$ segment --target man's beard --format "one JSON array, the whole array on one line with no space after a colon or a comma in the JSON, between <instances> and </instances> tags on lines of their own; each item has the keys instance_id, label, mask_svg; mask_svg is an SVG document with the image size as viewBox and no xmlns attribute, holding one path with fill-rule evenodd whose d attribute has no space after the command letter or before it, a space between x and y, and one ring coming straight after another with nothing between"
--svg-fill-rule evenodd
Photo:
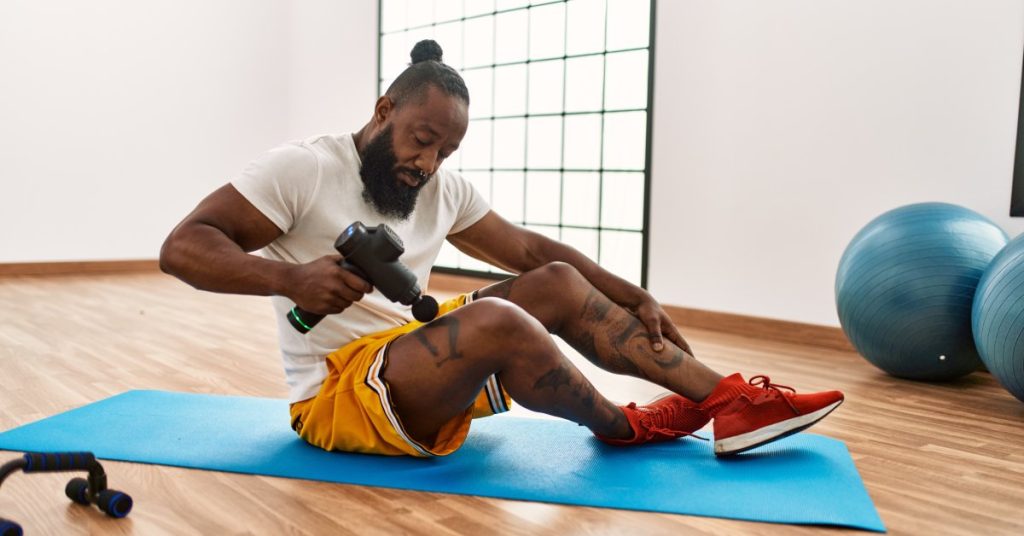
<instances>
[{"instance_id":1,"label":"man's beard","mask_svg":"<svg viewBox=\"0 0 1024 536\"><path fill-rule=\"evenodd\" d=\"M393 150L392 126L388 125L377 136L368 142L361 157L360 175L364 184L363 199L384 216L405 220L411 215L415 207L419 191L432 177L420 177L418 170L404 170L412 176L421 178L417 187L411 187L398 179L397 158Z\"/></svg>"}]
</instances>

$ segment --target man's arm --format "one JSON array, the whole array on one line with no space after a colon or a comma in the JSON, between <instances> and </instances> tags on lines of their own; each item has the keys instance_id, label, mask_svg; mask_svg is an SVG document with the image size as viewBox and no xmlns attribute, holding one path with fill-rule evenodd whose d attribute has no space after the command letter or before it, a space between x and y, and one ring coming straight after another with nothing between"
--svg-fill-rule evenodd
<instances>
[{"instance_id":1,"label":"man's arm","mask_svg":"<svg viewBox=\"0 0 1024 536\"><path fill-rule=\"evenodd\" d=\"M268 245L283 232L228 183L206 197L169 235L161 248L160 266L163 271L179 278L198 289L217 292L258 295L281 295L290 298L305 310L320 314L338 313L371 289L366 282L338 265L339 256L327 256L307 264L293 264L266 259L249 253Z\"/></svg>"},{"instance_id":2,"label":"man's arm","mask_svg":"<svg viewBox=\"0 0 1024 536\"><path fill-rule=\"evenodd\" d=\"M491 210L479 221L463 231L449 236L448 240L460 250L474 257L514 273L522 273L552 262L564 262L573 266L592 284L610 299L639 318L649 330L655 350L660 351L662 346L661 335L666 336L681 348L692 354L688 345L662 308L647 291L609 272L571 246L549 238L543 235L512 224Z\"/></svg>"}]
</instances>

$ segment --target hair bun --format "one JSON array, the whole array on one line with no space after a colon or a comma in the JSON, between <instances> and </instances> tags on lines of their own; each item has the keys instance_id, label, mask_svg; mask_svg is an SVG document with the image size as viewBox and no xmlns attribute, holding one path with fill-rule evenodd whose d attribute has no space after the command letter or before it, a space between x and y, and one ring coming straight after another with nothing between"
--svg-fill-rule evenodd
<instances>
[{"instance_id":1,"label":"hair bun","mask_svg":"<svg viewBox=\"0 0 1024 536\"><path fill-rule=\"evenodd\" d=\"M424 39L415 44L410 54L413 65L424 61L431 60L441 62L443 53L441 46L436 41L429 39Z\"/></svg>"}]
</instances>

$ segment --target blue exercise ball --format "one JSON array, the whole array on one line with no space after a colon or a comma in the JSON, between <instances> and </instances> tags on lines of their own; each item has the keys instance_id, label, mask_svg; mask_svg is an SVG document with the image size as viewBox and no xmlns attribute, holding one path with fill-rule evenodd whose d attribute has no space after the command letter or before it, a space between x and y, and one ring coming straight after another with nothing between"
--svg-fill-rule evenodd
<instances>
[{"instance_id":1,"label":"blue exercise ball","mask_svg":"<svg viewBox=\"0 0 1024 536\"><path fill-rule=\"evenodd\" d=\"M981 358L988 369L1005 388L1018 399L1024 402L1024 234L1009 243L992 261L980 280L973 305L972 324L976 345Z\"/></svg>"},{"instance_id":2,"label":"blue exercise ball","mask_svg":"<svg viewBox=\"0 0 1024 536\"><path fill-rule=\"evenodd\" d=\"M971 331L971 312L978 281L991 261L1009 240L1006 233L987 218L964 207L943 203L920 203L897 208L874 219L856 234L841 258L835 285L836 303L841 327L857 351L875 366L894 376L917 380L933 381L950 380L970 373L981 366Z\"/></svg>"}]
</instances>

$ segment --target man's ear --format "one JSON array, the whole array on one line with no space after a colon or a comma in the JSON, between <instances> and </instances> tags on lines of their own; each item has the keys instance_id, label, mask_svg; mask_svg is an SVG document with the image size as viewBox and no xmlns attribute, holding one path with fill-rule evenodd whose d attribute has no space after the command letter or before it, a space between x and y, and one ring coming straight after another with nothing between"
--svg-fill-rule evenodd
<instances>
[{"instance_id":1,"label":"man's ear","mask_svg":"<svg viewBox=\"0 0 1024 536\"><path fill-rule=\"evenodd\" d=\"M394 101L389 97L385 95L378 98L376 102L373 118L377 126L382 126L390 114L395 110Z\"/></svg>"}]
</instances>

